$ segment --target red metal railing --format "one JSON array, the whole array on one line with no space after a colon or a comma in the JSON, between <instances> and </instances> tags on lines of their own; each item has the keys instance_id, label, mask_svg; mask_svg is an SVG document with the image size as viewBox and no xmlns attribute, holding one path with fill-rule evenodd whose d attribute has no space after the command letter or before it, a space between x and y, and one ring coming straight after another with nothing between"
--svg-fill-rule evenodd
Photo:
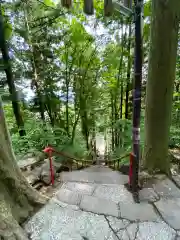
<instances>
[{"instance_id":1,"label":"red metal railing","mask_svg":"<svg viewBox=\"0 0 180 240\"><path fill-rule=\"evenodd\" d=\"M53 153L55 153L62 156L68 157L70 159L77 161L82 161L82 160L74 158L64 153L57 151L53 148L48 146L49 147L47 147L42 151L48 154L50 168L50 172L51 184L54 185L55 175L53 165L52 157ZM130 153L130 158L129 173L129 186L133 185L132 184L132 177L133 173L132 169L133 163L133 153ZM111 162L114 161L118 161L118 167L119 165L119 161L123 158L129 155L129 154L127 154L115 160L111 160ZM86 161L88 161L87 159ZM114 164L115 166L115 163Z\"/></svg>"}]
</instances>

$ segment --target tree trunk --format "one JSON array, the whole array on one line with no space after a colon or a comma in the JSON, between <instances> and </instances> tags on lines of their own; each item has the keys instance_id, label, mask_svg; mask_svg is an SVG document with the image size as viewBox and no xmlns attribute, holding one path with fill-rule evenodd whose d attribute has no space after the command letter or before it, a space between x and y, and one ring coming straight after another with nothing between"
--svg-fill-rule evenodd
<instances>
[{"instance_id":1,"label":"tree trunk","mask_svg":"<svg viewBox=\"0 0 180 240\"><path fill-rule=\"evenodd\" d=\"M31 61L33 72L33 77L31 85L32 88L35 87L36 93L38 99L39 109L40 116L42 121L45 122L45 116L44 112L45 108L44 99L42 92L42 88L40 85L38 67L37 67L39 64L38 57L36 56L40 56L39 47L36 46L32 44L32 40L30 28L29 23L32 20L29 21L28 17L32 15L27 11L28 8L27 3L24 2L24 13L25 27L27 31L28 37L28 43L32 50Z\"/></svg>"},{"instance_id":2,"label":"tree trunk","mask_svg":"<svg viewBox=\"0 0 180 240\"><path fill-rule=\"evenodd\" d=\"M145 127L145 134L144 163L145 167L150 171L158 170L165 173L169 173L168 145L171 116L173 86L175 77L175 72L177 48L179 18L178 14L179 8L178 9L179 0L163 1L165 0L152 0L152 11L151 34L150 54L149 61L148 77L146 97Z\"/></svg>"},{"instance_id":3,"label":"tree trunk","mask_svg":"<svg viewBox=\"0 0 180 240\"><path fill-rule=\"evenodd\" d=\"M129 117L129 91L130 91L129 87L130 83L131 71L131 65L132 65L131 61L132 63L131 58L131 34L132 36L131 31L132 33L131 26L131 21L129 24L129 34L128 45L127 49L128 53L128 57L127 72L126 89L125 104L125 119L128 119Z\"/></svg>"},{"instance_id":4,"label":"tree trunk","mask_svg":"<svg viewBox=\"0 0 180 240\"><path fill-rule=\"evenodd\" d=\"M2 54L5 67L5 71L7 78L7 82L9 90L12 103L12 106L14 114L19 131L19 135L21 136L25 136L26 134L25 130L24 129L24 122L21 114L18 96L15 85L13 77L13 75L11 67L10 59L7 46L4 32L4 28L2 12L1 5L0 8L0 46Z\"/></svg>"},{"instance_id":5,"label":"tree trunk","mask_svg":"<svg viewBox=\"0 0 180 240\"><path fill-rule=\"evenodd\" d=\"M114 106L113 95L111 92L111 140L112 138L111 143L112 147L112 151L114 151L115 140L114 129Z\"/></svg>"},{"instance_id":6,"label":"tree trunk","mask_svg":"<svg viewBox=\"0 0 180 240\"><path fill-rule=\"evenodd\" d=\"M7 240L28 240L28 238L23 230L19 225L29 216L30 216L34 209L44 204L48 200L43 196L39 195L39 193L30 186L23 175L18 167L12 148L11 142L4 115L2 100L0 99L0 154L0 239Z\"/></svg>"},{"instance_id":7,"label":"tree trunk","mask_svg":"<svg viewBox=\"0 0 180 240\"><path fill-rule=\"evenodd\" d=\"M76 117L75 115L75 118L72 131L71 137L71 141L73 144L74 141L76 130L77 125L80 117L80 110L79 108L77 115ZM75 110L75 114L76 116L76 112Z\"/></svg>"},{"instance_id":8,"label":"tree trunk","mask_svg":"<svg viewBox=\"0 0 180 240\"><path fill-rule=\"evenodd\" d=\"M66 109L66 131L68 136L70 135L69 132L69 90L70 76L69 76L68 75L68 47L66 44L65 48L66 62L65 80L66 96L66 105L65 103ZM69 74L70 75L70 72Z\"/></svg>"}]
</instances>

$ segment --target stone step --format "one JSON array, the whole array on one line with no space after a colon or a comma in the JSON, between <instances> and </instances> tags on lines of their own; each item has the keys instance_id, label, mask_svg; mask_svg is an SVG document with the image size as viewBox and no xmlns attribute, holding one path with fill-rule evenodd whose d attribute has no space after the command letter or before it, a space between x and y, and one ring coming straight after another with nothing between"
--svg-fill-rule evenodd
<instances>
[{"instance_id":1,"label":"stone step","mask_svg":"<svg viewBox=\"0 0 180 240\"><path fill-rule=\"evenodd\" d=\"M114 171L107 166L99 165L94 165L92 166L91 166L82 170L84 172L97 172L95 173L104 172L112 172Z\"/></svg>"},{"instance_id":2,"label":"stone step","mask_svg":"<svg viewBox=\"0 0 180 240\"><path fill-rule=\"evenodd\" d=\"M141 222L138 220L134 222L127 219L119 218L97 214L80 210L74 210L71 208L65 207L61 207L56 203L51 201L26 223L24 227L26 232L28 233L31 239L36 240L50 240L54 239L59 240L81 240L85 239L92 240L117 240L119 239L124 240L145 239L149 240L153 239L160 240L178 239L177 233L166 224L161 221L152 221L147 221ZM147 211L144 208L143 211Z\"/></svg>"},{"instance_id":3,"label":"stone step","mask_svg":"<svg viewBox=\"0 0 180 240\"><path fill-rule=\"evenodd\" d=\"M57 192L55 197L61 201L67 203L71 205L78 205L84 195L91 196L112 201L118 204L118 203L123 202L128 202L133 203L133 199L131 193L129 193L123 185L109 184L103 184L105 185L98 184L82 183L72 182L68 182L62 185L62 186Z\"/></svg>"},{"instance_id":4,"label":"stone step","mask_svg":"<svg viewBox=\"0 0 180 240\"><path fill-rule=\"evenodd\" d=\"M97 214L101 214L115 217L119 217L120 215L119 207L117 206L119 205L114 202L106 199L99 198L92 196L84 195L80 203L80 209L85 211L90 212Z\"/></svg>"},{"instance_id":5,"label":"stone step","mask_svg":"<svg viewBox=\"0 0 180 240\"><path fill-rule=\"evenodd\" d=\"M137 219L143 221L150 220L152 221L159 220L159 218L154 211L153 207L149 203L145 202L141 204L135 204L130 193L122 186L114 185L94 185L74 183L67 183L58 191L55 197L58 200L69 205L74 205L79 206L79 209L90 212L94 213L107 215L116 217L120 217L120 214L123 218L127 218L133 221Z\"/></svg>"},{"instance_id":6,"label":"stone step","mask_svg":"<svg viewBox=\"0 0 180 240\"><path fill-rule=\"evenodd\" d=\"M97 214L109 215L110 216L119 217L120 213L119 211L118 204L115 202L111 200L88 195L90 193L86 192L83 196L80 192L72 191L68 189L64 188L63 190L63 188L59 190L55 197L55 199L59 200L59 201L67 204L71 206L71 205L75 205L79 207L79 209Z\"/></svg>"},{"instance_id":7,"label":"stone step","mask_svg":"<svg viewBox=\"0 0 180 240\"><path fill-rule=\"evenodd\" d=\"M128 176L120 174L119 172L113 171L101 171L101 169L98 173L93 171L78 171L66 172L62 172L61 176L61 180L64 182L87 182L91 183L108 184L118 184L122 185L128 182Z\"/></svg>"},{"instance_id":8,"label":"stone step","mask_svg":"<svg viewBox=\"0 0 180 240\"><path fill-rule=\"evenodd\" d=\"M115 240L120 239L124 240L143 239L156 239L158 240L179 239L180 235L180 199L173 184L167 180L157 184L155 189L159 195L163 191L167 193L164 195L162 194L160 199L150 205L147 201L143 201L139 204L135 204L130 193L125 188L123 185L115 184L80 183L74 182L70 182L64 183L53 198L36 214L24 225L25 231L30 235L32 240L48 240L52 239L63 240L81 240L86 239L97 240ZM153 193L154 197L153 187L150 192L146 192L146 196ZM171 194L175 194L175 198L173 200Z\"/></svg>"}]
</instances>

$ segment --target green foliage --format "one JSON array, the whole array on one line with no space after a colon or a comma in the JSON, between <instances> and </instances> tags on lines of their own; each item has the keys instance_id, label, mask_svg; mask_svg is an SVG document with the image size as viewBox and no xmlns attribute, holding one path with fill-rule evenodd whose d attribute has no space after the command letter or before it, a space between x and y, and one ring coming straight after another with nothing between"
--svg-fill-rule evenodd
<instances>
[{"instance_id":1,"label":"green foliage","mask_svg":"<svg viewBox=\"0 0 180 240\"><path fill-rule=\"evenodd\" d=\"M27 103L26 110L21 102L22 117L24 118L26 134L23 138L19 136L17 127L11 105L5 104L6 117L12 138L14 148L16 155L23 155L29 152L40 151L49 144L60 150L82 159L88 155L87 142L91 140L97 132L110 131L113 127L113 133L119 137L121 145L109 148L109 154L116 158L126 152L132 151L132 107L130 107L133 84L133 80L134 35L128 33L129 22L122 16L115 14L110 18L104 18L103 1L94 1L96 21L93 17L86 16L83 12L83 1L76 2L70 11L61 8L59 4L51 0L31 1L20 1L7 5L5 9L13 15L13 25L6 21L5 33L8 40L17 39L9 44L13 53L12 64L15 83L20 86L22 93L26 87L29 80L34 97ZM180 106L178 85L180 80L180 58L178 49L176 76L176 89L174 90L172 116L172 126L169 140L175 145L180 145L179 138L180 126L179 122L180 116ZM143 32L144 54L147 58L149 51L150 21L151 11L151 1L146 1L144 5L144 12L145 20ZM141 150L144 143L144 113L142 110L141 123ZM125 96L129 93L128 110L129 118L125 120ZM144 101L145 88L142 93L142 106ZM107 136L111 145L112 133ZM6 84L2 76L2 83ZM129 39L131 44L129 52ZM133 24L131 29L134 34ZM128 81L127 75L131 75ZM122 110L122 117L119 115ZM7 15L3 12L3 16ZM130 68L128 73L128 65Z\"/></svg>"},{"instance_id":2,"label":"green foliage","mask_svg":"<svg viewBox=\"0 0 180 240\"><path fill-rule=\"evenodd\" d=\"M143 7L144 7L144 17L146 18L151 16L151 0L147 0L149 1L146 1Z\"/></svg>"},{"instance_id":3,"label":"green foliage","mask_svg":"<svg viewBox=\"0 0 180 240\"><path fill-rule=\"evenodd\" d=\"M13 147L16 155L21 158L28 153L32 153L41 152L45 147L49 145L54 146L57 150L65 152L69 154L78 158L82 158L86 156L87 152L84 140L82 136L79 132L76 136L72 144L71 138L68 137L64 129L56 127L52 128L49 123L44 124L38 117L34 117L34 114L31 114L28 110L24 111L25 124L26 136L22 137L19 136L13 115L12 109L11 105L6 104L4 107L5 109L6 120L11 133Z\"/></svg>"},{"instance_id":4,"label":"green foliage","mask_svg":"<svg viewBox=\"0 0 180 240\"><path fill-rule=\"evenodd\" d=\"M62 151L69 154L70 155L80 158L84 157L86 153L86 147L82 138L83 137L80 137L76 136L76 140L73 144L71 143L70 145L70 140L67 135L64 135L61 130L63 129L58 129L58 134L53 133L53 129L49 126L44 127L42 123L39 121L29 120L25 127L27 134L27 135L23 137L24 138L20 137L18 133L12 134L12 142L15 152L19 157L25 155L29 153L41 152L45 147L49 145L54 146L56 150L61 151ZM36 126L35 128L33 127Z\"/></svg>"},{"instance_id":5,"label":"green foliage","mask_svg":"<svg viewBox=\"0 0 180 240\"><path fill-rule=\"evenodd\" d=\"M175 148L180 146L180 128L178 128L175 126L171 126L170 132L169 147L171 148Z\"/></svg>"},{"instance_id":6,"label":"green foliage","mask_svg":"<svg viewBox=\"0 0 180 240\"><path fill-rule=\"evenodd\" d=\"M8 40L11 38L12 34L12 25L10 23L6 22L4 28L5 26L5 39Z\"/></svg>"}]
</instances>

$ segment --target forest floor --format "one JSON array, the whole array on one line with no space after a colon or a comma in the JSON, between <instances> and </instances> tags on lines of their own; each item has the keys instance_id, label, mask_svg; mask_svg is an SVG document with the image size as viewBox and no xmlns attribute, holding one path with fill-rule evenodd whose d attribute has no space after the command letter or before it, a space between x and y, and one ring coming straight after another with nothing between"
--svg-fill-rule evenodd
<instances>
[{"instance_id":1,"label":"forest floor","mask_svg":"<svg viewBox=\"0 0 180 240\"><path fill-rule=\"evenodd\" d=\"M96 165L80 171L66 172L61 173L61 180L63 184L55 187L51 198L47 205L26 222L24 226L25 231L30 235L32 240L88 240L126 240L137 239L142 240L146 239L165 240L167 239L180 240L180 176L174 176L173 182L165 177L167 176L159 175L150 186L143 188L140 192L140 204L135 204L132 196L126 189L123 184L128 182L128 176L123 175L104 166L98 166Z\"/></svg>"}]
</instances>

